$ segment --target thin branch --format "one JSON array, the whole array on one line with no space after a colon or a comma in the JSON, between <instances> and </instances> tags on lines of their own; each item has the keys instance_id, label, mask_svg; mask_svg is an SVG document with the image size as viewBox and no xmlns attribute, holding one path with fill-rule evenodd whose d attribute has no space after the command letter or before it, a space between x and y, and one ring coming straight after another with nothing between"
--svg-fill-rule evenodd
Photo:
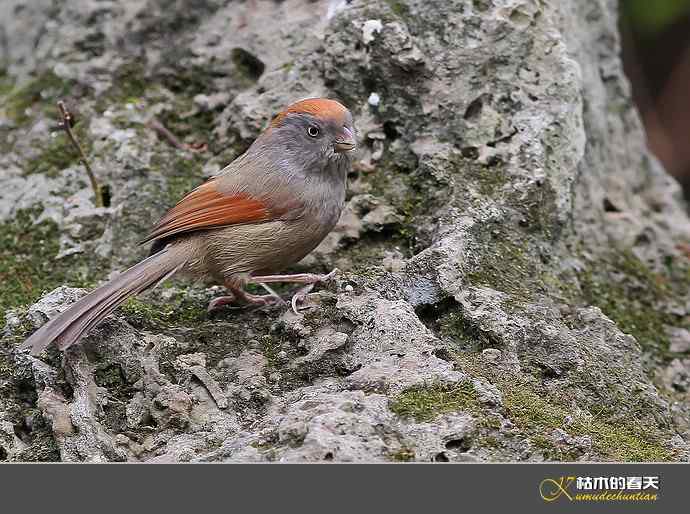
<instances>
[{"instance_id":1,"label":"thin branch","mask_svg":"<svg viewBox=\"0 0 690 514\"><path fill-rule=\"evenodd\" d=\"M184 143L157 119L153 117L146 125L176 148L193 153L203 153L207 148L207 144L191 145Z\"/></svg>"},{"instance_id":2,"label":"thin branch","mask_svg":"<svg viewBox=\"0 0 690 514\"><path fill-rule=\"evenodd\" d=\"M71 143L78 153L80 161L81 161L85 168L95 195L95 207L103 207L103 200L102 191L83 151L72 130L73 118L63 101L58 101L57 105L62 119L60 125L67 135Z\"/></svg>"}]
</instances>

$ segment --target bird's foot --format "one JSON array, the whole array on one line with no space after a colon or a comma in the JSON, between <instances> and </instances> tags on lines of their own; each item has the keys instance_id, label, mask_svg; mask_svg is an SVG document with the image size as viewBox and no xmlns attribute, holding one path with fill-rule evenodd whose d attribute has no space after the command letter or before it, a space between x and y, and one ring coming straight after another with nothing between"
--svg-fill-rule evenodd
<instances>
[{"instance_id":1,"label":"bird's foot","mask_svg":"<svg viewBox=\"0 0 690 514\"><path fill-rule=\"evenodd\" d=\"M248 307L266 307L286 305L286 302L276 293L269 289L270 294L264 295L255 295L242 290L232 288L233 295L217 297L210 301L207 310L210 313L215 311L227 305L230 305L237 309Z\"/></svg>"},{"instance_id":2,"label":"bird's foot","mask_svg":"<svg viewBox=\"0 0 690 514\"><path fill-rule=\"evenodd\" d=\"M304 310L312 307L309 303L309 293L312 291L316 284L327 282L333 279L339 270L336 268L327 274L322 275L312 274L308 274L312 280L303 287L298 290L292 297L291 304L292 309L295 314L299 314L300 309Z\"/></svg>"},{"instance_id":3,"label":"bird's foot","mask_svg":"<svg viewBox=\"0 0 690 514\"><path fill-rule=\"evenodd\" d=\"M223 307L223 306L235 303L237 300L234 295L225 296L217 297L211 300L208 305L207 309L207 313L211 313Z\"/></svg>"},{"instance_id":4,"label":"bird's foot","mask_svg":"<svg viewBox=\"0 0 690 514\"><path fill-rule=\"evenodd\" d=\"M333 279L339 270L337 268L326 274L318 274L306 273L290 275L276 275L254 276L250 277L248 282L260 285L270 293L269 295L258 296L247 293L244 290L230 287L233 293L238 299L246 304L251 304L261 306L285 305L285 301L266 284L280 282L306 284L293 295L290 303L293 311L297 314L299 313L299 306L301 303L302 308L310 308L307 304L308 294L313 289L316 284L327 282Z\"/></svg>"},{"instance_id":5,"label":"bird's foot","mask_svg":"<svg viewBox=\"0 0 690 514\"><path fill-rule=\"evenodd\" d=\"M314 287L314 283L305 286L299 289L292 297L291 301L291 305L293 312L298 316L299 312L298 304L301 304L301 309L306 309L310 307L307 302L308 298L308 295Z\"/></svg>"},{"instance_id":6,"label":"bird's foot","mask_svg":"<svg viewBox=\"0 0 690 514\"><path fill-rule=\"evenodd\" d=\"M327 274L318 276L320 277L317 283L320 283L327 282L334 279L339 270L335 267L332 271Z\"/></svg>"},{"instance_id":7,"label":"bird's foot","mask_svg":"<svg viewBox=\"0 0 690 514\"><path fill-rule=\"evenodd\" d=\"M286 305L286 302L278 295L274 293L263 295L255 295L246 292L242 300L247 306L264 307L270 307Z\"/></svg>"}]
</instances>

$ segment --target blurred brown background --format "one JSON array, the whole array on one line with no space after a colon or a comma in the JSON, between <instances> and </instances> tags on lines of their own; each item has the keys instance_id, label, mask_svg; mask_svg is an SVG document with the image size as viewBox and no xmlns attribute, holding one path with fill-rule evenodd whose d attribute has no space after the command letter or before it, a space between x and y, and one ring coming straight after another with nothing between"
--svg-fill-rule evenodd
<instances>
[{"instance_id":1,"label":"blurred brown background","mask_svg":"<svg viewBox=\"0 0 690 514\"><path fill-rule=\"evenodd\" d=\"M663 163L668 171L680 181L684 189L686 198L690 200L690 0L621 0L621 31L623 39L623 58L626 71L632 83L634 98L640 110L647 132L650 147Z\"/></svg>"}]
</instances>

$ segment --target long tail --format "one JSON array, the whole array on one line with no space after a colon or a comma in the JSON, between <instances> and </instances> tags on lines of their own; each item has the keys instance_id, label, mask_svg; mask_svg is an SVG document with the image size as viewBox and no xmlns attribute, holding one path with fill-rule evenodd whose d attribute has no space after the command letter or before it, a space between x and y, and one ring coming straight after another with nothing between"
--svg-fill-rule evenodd
<instances>
[{"instance_id":1,"label":"long tail","mask_svg":"<svg viewBox=\"0 0 690 514\"><path fill-rule=\"evenodd\" d=\"M183 267L186 261L182 248L170 246L169 247L147 258L130 268L109 282L82 298L56 317L50 320L24 342L20 348L31 348L32 355L37 355L55 341L59 349L64 350L76 342L86 333L127 299L162 282Z\"/></svg>"}]
</instances>

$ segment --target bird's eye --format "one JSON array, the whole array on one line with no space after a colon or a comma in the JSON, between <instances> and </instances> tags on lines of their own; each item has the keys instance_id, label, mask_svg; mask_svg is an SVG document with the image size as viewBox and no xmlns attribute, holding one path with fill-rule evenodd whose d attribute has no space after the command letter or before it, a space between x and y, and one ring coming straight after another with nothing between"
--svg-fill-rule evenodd
<instances>
[{"instance_id":1,"label":"bird's eye","mask_svg":"<svg viewBox=\"0 0 690 514\"><path fill-rule=\"evenodd\" d=\"M319 134L319 129L315 126L309 126L307 130L308 135L311 137L317 137Z\"/></svg>"}]
</instances>

